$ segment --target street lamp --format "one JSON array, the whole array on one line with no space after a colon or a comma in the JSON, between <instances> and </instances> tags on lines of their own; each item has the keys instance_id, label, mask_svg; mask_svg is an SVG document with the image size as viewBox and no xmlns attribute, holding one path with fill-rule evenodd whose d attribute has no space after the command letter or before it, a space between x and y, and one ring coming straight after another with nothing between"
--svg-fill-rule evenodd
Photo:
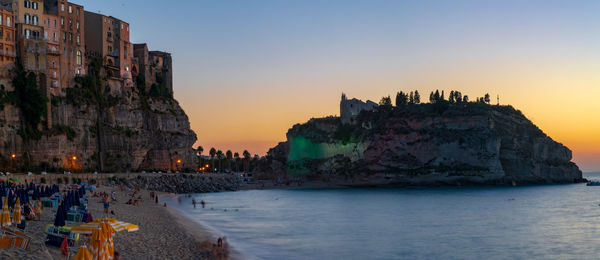
<instances>
[{"instance_id":1,"label":"street lamp","mask_svg":"<svg viewBox=\"0 0 600 260\"><path fill-rule=\"evenodd\" d=\"M13 169L14 162L13 164L13 162L16 158L16 154L12 153L10 159L11 157L10 164L11 172Z\"/></svg>"}]
</instances>

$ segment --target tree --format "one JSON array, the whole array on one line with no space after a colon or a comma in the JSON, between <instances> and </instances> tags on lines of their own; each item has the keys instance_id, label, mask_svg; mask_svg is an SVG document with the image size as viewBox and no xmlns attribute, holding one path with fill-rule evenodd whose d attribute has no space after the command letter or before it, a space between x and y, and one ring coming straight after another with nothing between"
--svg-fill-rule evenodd
<instances>
[{"instance_id":1,"label":"tree","mask_svg":"<svg viewBox=\"0 0 600 260\"><path fill-rule=\"evenodd\" d=\"M213 173L215 168L214 158L216 155L217 151L214 147L210 149L209 154L211 158L212 161L212 165L211 165L213 169Z\"/></svg>"},{"instance_id":2,"label":"tree","mask_svg":"<svg viewBox=\"0 0 600 260\"><path fill-rule=\"evenodd\" d=\"M388 97L382 97L382 98L379 103L379 106L388 107L392 106L392 104L390 96L386 96Z\"/></svg>"},{"instance_id":3,"label":"tree","mask_svg":"<svg viewBox=\"0 0 600 260\"><path fill-rule=\"evenodd\" d=\"M414 95L414 103L416 104L420 104L421 100L420 102L420 95L418 91L419 90L415 90Z\"/></svg>"},{"instance_id":4,"label":"tree","mask_svg":"<svg viewBox=\"0 0 600 260\"><path fill-rule=\"evenodd\" d=\"M413 104L415 103L414 98L414 94L411 90L409 98L409 102L408 102L409 104Z\"/></svg>"},{"instance_id":5,"label":"tree","mask_svg":"<svg viewBox=\"0 0 600 260\"><path fill-rule=\"evenodd\" d=\"M239 166L240 156L238 152L235 152L234 155L236 168L236 172L239 172Z\"/></svg>"},{"instance_id":6,"label":"tree","mask_svg":"<svg viewBox=\"0 0 600 260\"><path fill-rule=\"evenodd\" d=\"M397 93L396 98L396 107L399 107L407 104L408 100L406 94L401 91ZM383 99L382 100L383 102Z\"/></svg>"},{"instance_id":7,"label":"tree","mask_svg":"<svg viewBox=\"0 0 600 260\"><path fill-rule=\"evenodd\" d=\"M468 103L469 101L468 95L464 95L466 96L463 96L463 101L464 103Z\"/></svg>"},{"instance_id":8,"label":"tree","mask_svg":"<svg viewBox=\"0 0 600 260\"><path fill-rule=\"evenodd\" d=\"M35 73L25 71L20 62L16 62L12 72L14 76L12 83L14 87L16 105L20 108L23 119L22 127L19 131L19 135L26 141L31 140L39 140L42 135L38 129L38 125L41 121L42 117L46 114L47 109L46 105L48 101L47 97L43 94L38 86L37 77Z\"/></svg>"},{"instance_id":9,"label":"tree","mask_svg":"<svg viewBox=\"0 0 600 260\"><path fill-rule=\"evenodd\" d=\"M454 100L455 96L455 92L453 91L452 91L450 93L449 99L449 103L455 103L455 98Z\"/></svg>"},{"instance_id":10,"label":"tree","mask_svg":"<svg viewBox=\"0 0 600 260\"><path fill-rule=\"evenodd\" d=\"M221 172L222 170L222 159L224 154L223 153L221 150L218 150L216 154L217 156L218 162L219 160L219 165L218 172Z\"/></svg>"},{"instance_id":11,"label":"tree","mask_svg":"<svg viewBox=\"0 0 600 260\"><path fill-rule=\"evenodd\" d=\"M430 95L429 99L430 103L435 103L435 96L433 90L430 94Z\"/></svg>"},{"instance_id":12,"label":"tree","mask_svg":"<svg viewBox=\"0 0 600 260\"><path fill-rule=\"evenodd\" d=\"M231 161L233 157L233 155L231 151L232 150L227 150L226 153L227 162L229 171L231 171Z\"/></svg>"},{"instance_id":13,"label":"tree","mask_svg":"<svg viewBox=\"0 0 600 260\"><path fill-rule=\"evenodd\" d=\"M198 157L199 156L201 156L203 152L203 147L202 146L198 146L196 150L197 150Z\"/></svg>"},{"instance_id":14,"label":"tree","mask_svg":"<svg viewBox=\"0 0 600 260\"><path fill-rule=\"evenodd\" d=\"M490 104L490 96L487 92L484 97L484 101L485 103Z\"/></svg>"},{"instance_id":15,"label":"tree","mask_svg":"<svg viewBox=\"0 0 600 260\"><path fill-rule=\"evenodd\" d=\"M441 100L439 101L444 101L445 99L444 90L442 90L441 95Z\"/></svg>"},{"instance_id":16,"label":"tree","mask_svg":"<svg viewBox=\"0 0 600 260\"><path fill-rule=\"evenodd\" d=\"M434 96L434 103L439 102L440 100L440 95L439 90L436 90Z\"/></svg>"},{"instance_id":17,"label":"tree","mask_svg":"<svg viewBox=\"0 0 600 260\"><path fill-rule=\"evenodd\" d=\"M245 171L248 171L249 165L248 166L249 162L250 158L251 158L251 154L246 150L244 150L243 153L243 155L245 163L245 169L246 167Z\"/></svg>"}]
</instances>

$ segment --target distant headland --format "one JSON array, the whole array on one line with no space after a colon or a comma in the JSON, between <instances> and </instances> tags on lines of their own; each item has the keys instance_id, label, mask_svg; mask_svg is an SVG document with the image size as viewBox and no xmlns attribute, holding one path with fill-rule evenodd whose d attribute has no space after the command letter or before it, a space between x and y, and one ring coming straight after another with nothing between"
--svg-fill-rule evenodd
<instances>
[{"instance_id":1,"label":"distant headland","mask_svg":"<svg viewBox=\"0 0 600 260\"><path fill-rule=\"evenodd\" d=\"M303 124L294 125L287 133L287 140L272 148L261 161L255 172L258 178L284 180L312 180L330 182L346 186L447 185L503 185L582 182L582 173L572 159L572 153L568 148L552 140L521 113L511 106L491 105L489 93L472 101L459 91L451 91L446 99L444 91L437 90L430 93L428 103L422 103L420 93L416 91L408 93L398 92L393 106L391 96L383 97L379 103L348 98L343 93L340 104L340 117L314 118Z\"/></svg>"}]
</instances>

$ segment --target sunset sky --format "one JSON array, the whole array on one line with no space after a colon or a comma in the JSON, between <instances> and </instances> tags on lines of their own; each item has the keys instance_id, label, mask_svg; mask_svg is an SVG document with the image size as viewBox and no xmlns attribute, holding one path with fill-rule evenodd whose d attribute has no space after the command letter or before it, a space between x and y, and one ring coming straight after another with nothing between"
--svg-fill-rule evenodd
<instances>
[{"instance_id":1,"label":"sunset sky","mask_svg":"<svg viewBox=\"0 0 600 260\"><path fill-rule=\"evenodd\" d=\"M427 95L432 89L459 90L473 98L489 92L494 98L500 94L500 104L512 104L550 136L573 150L576 163L585 171L600 171L600 1L540 1L507 0L439 1L262 0L216 1L182 0L168 2L155 0L73 0L88 10L114 16L131 23L132 42L149 42L149 48L171 52L174 60L174 84L175 96L189 116L193 130L198 134L198 145L240 152L247 148L252 154L264 154L269 148L284 140L286 131L294 124L304 122L311 118L339 114L339 101L342 91L351 97L377 101L383 96L416 89Z\"/></svg>"}]
</instances>

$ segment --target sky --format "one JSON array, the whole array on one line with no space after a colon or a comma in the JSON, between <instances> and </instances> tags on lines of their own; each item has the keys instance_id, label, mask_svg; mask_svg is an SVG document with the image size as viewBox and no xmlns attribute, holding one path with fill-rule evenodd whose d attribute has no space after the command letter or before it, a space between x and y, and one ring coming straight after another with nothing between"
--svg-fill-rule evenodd
<instances>
[{"instance_id":1,"label":"sky","mask_svg":"<svg viewBox=\"0 0 600 260\"><path fill-rule=\"evenodd\" d=\"M184 0L172 1L144 0L73 0L87 10L117 17L131 23L131 38L134 43L147 42L150 49L171 52L173 56L175 97L189 116L191 125L206 153L212 147L241 153L245 148L253 154L265 154L268 149L285 140L288 129L311 118L339 114L339 102L342 92L352 97L377 101L383 96L392 95L399 91L419 90L421 94L436 90L459 90L473 98L489 93L495 98L499 95L501 104L510 104L519 109L549 136L573 150L574 160L583 171L600 171L600 34L600 1L566 0L560 1L486 0L370 1L354 0L237 0Z\"/></svg>"}]
</instances>

